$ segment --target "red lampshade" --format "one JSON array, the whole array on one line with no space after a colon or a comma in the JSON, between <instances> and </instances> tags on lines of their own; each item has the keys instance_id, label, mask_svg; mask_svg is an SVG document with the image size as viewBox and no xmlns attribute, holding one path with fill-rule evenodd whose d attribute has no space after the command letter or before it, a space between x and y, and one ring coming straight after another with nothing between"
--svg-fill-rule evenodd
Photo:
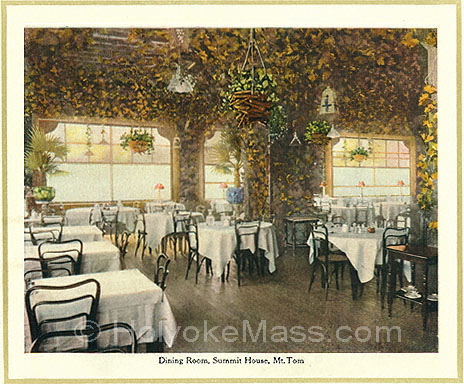
<instances>
[{"instance_id":1,"label":"red lampshade","mask_svg":"<svg viewBox=\"0 0 464 384\"><path fill-rule=\"evenodd\" d=\"M228 185L225 183L221 183L219 187L222 189L224 189L228 188Z\"/></svg>"},{"instance_id":2,"label":"red lampshade","mask_svg":"<svg viewBox=\"0 0 464 384\"><path fill-rule=\"evenodd\" d=\"M359 181L358 186L359 187L365 187L365 183L363 181Z\"/></svg>"},{"instance_id":3,"label":"red lampshade","mask_svg":"<svg viewBox=\"0 0 464 384\"><path fill-rule=\"evenodd\" d=\"M327 187L327 185L326 181L322 181L320 184L320 187Z\"/></svg>"},{"instance_id":4,"label":"red lampshade","mask_svg":"<svg viewBox=\"0 0 464 384\"><path fill-rule=\"evenodd\" d=\"M399 180L397 184L397 186L401 187L405 186L405 182L404 184L403 180Z\"/></svg>"},{"instance_id":5,"label":"red lampshade","mask_svg":"<svg viewBox=\"0 0 464 384\"><path fill-rule=\"evenodd\" d=\"M164 189L164 185L160 183L156 184L154 188L158 190L160 190Z\"/></svg>"}]
</instances>

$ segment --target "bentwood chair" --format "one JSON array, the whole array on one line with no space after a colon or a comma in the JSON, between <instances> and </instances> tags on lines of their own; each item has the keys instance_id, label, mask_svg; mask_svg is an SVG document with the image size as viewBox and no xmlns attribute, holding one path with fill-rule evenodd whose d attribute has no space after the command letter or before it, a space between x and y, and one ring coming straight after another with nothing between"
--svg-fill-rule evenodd
<instances>
[{"instance_id":1,"label":"bentwood chair","mask_svg":"<svg viewBox=\"0 0 464 384\"><path fill-rule=\"evenodd\" d=\"M198 276L201 269L203 263L207 264L206 265L206 269L207 273L212 272L211 260L205 257L203 257L199 254L198 225L197 220L191 217L186 227L187 233L187 241L188 247L187 258L188 256L187 264L187 268L185 278L187 280L191 268L194 264L195 270L195 283L198 284Z\"/></svg>"},{"instance_id":2,"label":"bentwood chair","mask_svg":"<svg viewBox=\"0 0 464 384\"><path fill-rule=\"evenodd\" d=\"M388 266L387 253L387 248L392 245L407 245L409 241L410 229L409 227L404 228L386 227L383 233L382 240L382 265L376 265L377 285L377 293L379 290L379 285L381 285L380 289L381 297L381 305L384 309L384 302L386 293L387 285ZM402 260L401 262L400 260L401 266L399 269L399 276L400 284L403 285L403 272L404 268Z\"/></svg>"},{"instance_id":3,"label":"bentwood chair","mask_svg":"<svg viewBox=\"0 0 464 384\"><path fill-rule=\"evenodd\" d=\"M237 221L235 224L235 228L236 248L233 257L237 266L237 275L238 285L241 286L241 271L245 269L247 263L248 264L249 274L253 274L254 265L255 264L259 275L261 270L260 265L259 236L261 221Z\"/></svg>"},{"instance_id":4,"label":"bentwood chair","mask_svg":"<svg viewBox=\"0 0 464 384\"><path fill-rule=\"evenodd\" d=\"M95 327L78 331L72 330L54 331L42 334L33 342L30 352L33 353L137 353L137 337L133 328L128 324L120 322L96 326ZM103 339L108 345L101 347ZM94 340L97 342L88 342Z\"/></svg>"},{"instance_id":5,"label":"bentwood chair","mask_svg":"<svg viewBox=\"0 0 464 384\"><path fill-rule=\"evenodd\" d=\"M143 259L147 246L146 239L147 241L146 223L145 216L144 212L142 212L137 215L137 220L135 224L135 231L137 238L136 247L135 251L134 256L136 259L139 248L141 247L141 259Z\"/></svg>"},{"instance_id":6,"label":"bentwood chair","mask_svg":"<svg viewBox=\"0 0 464 384\"><path fill-rule=\"evenodd\" d=\"M25 241L27 242L31 241L32 245L38 245L42 242L47 241L58 241L61 237L62 230L62 226L59 227L55 226L49 227L31 226L24 232L25 236Z\"/></svg>"},{"instance_id":7,"label":"bentwood chair","mask_svg":"<svg viewBox=\"0 0 464 384\"><path fill-rule=\"evenodd\" d=\"M50 277L48 271L51 264L58 265L56 264L69 265L72 258L72 266L73 274L80 274L81 270L83 251L83 244L81 240L77 239L68 240L59 242L50 241L46 241L40 244L38 248L38 252L42 270L43 270L44 278ZM68 256L65 258L62 256Z\"/></svg>"},{"instance_id":8,"label":"bentwood chair","mask_svg":"<svg viewBox=\"0 0 464 384\"><path fill-rule=\"evenodd\" d=\"M321 278L322 286L325 290L325 298L327 301L331 275L330 268L333 265L333 274L335 274L336 280L336 288L339 289L338 272L339 269L348 263L348 260L346 255L340 251L336 252L331 252L329 245L329 236L327 226L317 223L310 226L310 234L311 246L314 257L310 283L307 291L310 292L315 279L316 271L318 267L321 271Z\"/></svg>"},{"instance_id":9,"label":"bentwood chair","mask_svg":"<svg viewBox=\"0 0 464 384\"><path fill-rule=\"evenodd\" d=\"M169 273L169 269L168 268L171 261L170 258L163 253L161 253L158 257L157 259L155 272L154 277L154 281L164 292L166 288L166 285L167 277Z\"/></svg>"},{"instance_id":10,"label":"bentwood chair","mask_svg":"<svg viewBox=\"0 0 464 384\"><path fill-rule=\"evenodd\" d=\"M119 227L118 218L119 212L119 208L115 209L102 209L102 219L101 228L104 235L109 235L111 240L114 241L115 245L118 246L118 239L119 233L118 231Z\"/></svg>"},{"instance_id":11,"label":"bentwood chair","mask_svg":"<svg viewBox=\"0 0 464 384\"><path fill-rule=\"evenodd\" d=\"M24 258L24 281L26 290L32 285L34 280L41 279L45 276L54 277L63 276L67 276L75 274L76 267L74 259L69 256L65 255L56 257L51 261L47 263L47 268L44 272L40 259L34 258Z\"/></svg>"},{"instance_id":12,"label":"bentwood chair","mask_svg":"<svg viewBox=\"0 0 464 384\"><path fill-rule=\"evenodd\" d=\"M178 249L183 255L185 252L185 246L187 242L187 228L189 224L191 217L191 212L178 213L180 212L173 212L173 216L174 232L170 235L168 237L173 247L174 251L174 259L176 259Z\"/></svg>"},{"instance_id":13,"label":"bentwood chair","mask_svg":"<svg viewBox=\"0 0 464 384\"><path fill-rule=\"evenodd\" d=\"M74 331L91 329L95 327L97 310L100 297L100 285L98 281L94 279L86 279L76 283L64 286L40 285L34 285L27 290L25 296L25 304L30 328L31 340L34 341L42 334L55 331L69 330Z\"/></svg>"}]
</instances>

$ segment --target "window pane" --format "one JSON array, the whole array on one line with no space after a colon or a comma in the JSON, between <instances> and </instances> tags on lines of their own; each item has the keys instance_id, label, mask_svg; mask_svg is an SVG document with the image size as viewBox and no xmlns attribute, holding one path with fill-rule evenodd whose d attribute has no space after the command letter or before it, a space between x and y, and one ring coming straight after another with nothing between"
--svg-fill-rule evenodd
<instances>
[{"instance_id":1,"label":"window pane","mask_svg":"<svg viewBox=\"0 0 464 384\"><path fill-rule=\"evenodd\" d=\"M385 141L383 140L374 140L373 149L374 152L385 152Z\"/></svg>"},{"instance_id":2,"label":"window pane","mask_svg":"<svg viewBox=\"0 0 464 384\"><path fill-rule=\"evenodd\" d=\"M376 184L385 186L388 185L392 186L396 186L399 180L403 180L404 184L409 184L410 177L409 176L410 172L409 169L397 169L379 168L375 170Z\"/></svg>"},{"instance_id":3,"label":"window pane","mask_svg":"<svg viewBox=\"0 0 464 384\"><path fill-rule=\"evenodd\" d=\"M405 168L409 168L410 165L409 160L401 159L400 158L399 165L400 167Z\"/></svg>"},{"instance_id":4,"label":"window pane","mask_svg":"<svg viewBox=\"0 0 464 384\"><path fill-rule=\"evenodd\" d=\"M86 129L87 129L87 125L81 124L68 124L67 122L66 127L66 142L69 143L86 143L87 139L85 135Z\"/></svg>"},{"instance_id":5,"label":"window pane","mask_svg":"<svg viewBox=\"0 0 464 384\"><path fill-rule=\"evenodd\" d=\"M399 166L398 159L396 158L387 158L387 164L386 162L387 167L390 167L395 168Z\"/></svg>"},{"instance_id":6,"label":"window pane","mask_svg":"<svg viewBox=\"0 0 464 384\"><path fill-rule=\"evenodd\" d=\"M68 149L67 158L67 162L89 162L89 158L84 154L87 152L87 146L84 144L67 144L67 151Z\"/></svg>"},{"instance_id":7,"label":"window pane","mask_svg":"<svg viewBox=\"0 0 464 384\"><path fill-rule=\"evenodd\" d=\"M110 164L62 164L59 169L68 172L63 175L50 175L48 179L48 185L53 186L56 190L56 196L54 201L59 202L89 202L110 200Z\"/></svg>"},{"instance_id":8,"label":"window pane","mask_svg":"<svg viewBox=\"0 0 464 384\"><path fill-rule=\"evenodd\" d=\"M113 156L113 162L116 163L127 163L131 162L131 152L129 148L125 149L124 149L119 145L114 145L112 146Z\"/></svg>"},{"instance_id":9,"label":"window pane","mask_svg":"<svg viewBox=\"0 0 464 384\"><path fill-rule=\"evenodd\" d=\"M103 162L108 163L110 160L109 146L107 145L103 145L97 144L99 145L91 145L90 150L93 154L93 156L88 156L90 162ZM86 147L86 154L87 152L87 145Z\"/></svg>"},{"instance_id":10,"label":"window pane","mask_svg":"<svg viewBox=\"0 0 464 384\"><path fill-rule=\"evenodd\" d=\"M398 152L398 143L399 142L395 141L388 140L387 143L387 152Z\"/></svg>"},{"instance_id":11,"label":"window pane","mask_svg":"<svg viewBox=\"0 0 464 384\"><path fill-rule=\"evenodd\" d=\"M338 167L336 166L342 167L340 166L345 166L346 164L346 162L344 158L336 157L334 157L333 160L333 166Z\"/></svg>"},{"instance_id":12,"label":"window pane","mask_svg":"<svg viewBox=\"0 0 464 384\"><path fill-rule=\"evenodd\" d=\"M373 185L373 168L349 168L347 167L343 168L333 167L333 174L334 186L357 186L358 182L363 180L366 185Z\"/></svg>"},{"instance_id":13,"label":"window pane","mask_svg":"<svg viewBox=\"0 0 464 384\"><path fill-rule=\"evenodd\" d=\"M154 189L154 185L158 183L162 183L166 189L161 190L161 199L171 199L170 184L170 165L120 164L115 164L113 167L113 186L114 200L154 199L158 199L158 191Z\"/></svg>"},{"instance_id":14,"label":"window pane","mask_svg":"<svg viewBox=\"0 0 464 384\"><path fill-rule=\"evenodd\" d=\"M170 164L170 147L168 146L159 146L155 145L155 150L152 156L153 162L157 164Z\"/></svg>"},{"instance_id":15,"label":"window pane","mask_svg":"<svg viewBox=\"0 0 464 384\"><path fill-rule=\"evenodd\" d=\"M399 152L402 153L409 153L409 150L403 141L399 141Z\"/></svg>"},{"instance_id":16,"label":"window pane","mask_svg":"<svg viewBox=\"0 0 464 384\"><path fill-rule=\"evenodd\" d=\"M357 139L349 138L347 139L345 139L345 148L348 152L358 147L358 141Z\"/></svg>"}]
</instances>

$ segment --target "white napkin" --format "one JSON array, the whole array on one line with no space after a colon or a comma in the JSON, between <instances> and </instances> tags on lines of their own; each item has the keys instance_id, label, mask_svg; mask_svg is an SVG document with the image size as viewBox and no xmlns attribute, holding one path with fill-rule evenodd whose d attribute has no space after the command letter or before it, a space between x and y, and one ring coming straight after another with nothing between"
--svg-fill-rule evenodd
<instances>
[{"instance_id":1,"label":"white napkin","mask_svg":"<svg viewBox=\"0 0 464 384\"><path fill-rule=\"evenodd\" d=\"M309 252L308 259L309 257L309 262L311 265L314 261L315 255L316 257L315 252L313 240L313 235L311 232L307 241L307 245L309 246Z\"/></svg>"}]
</instances>

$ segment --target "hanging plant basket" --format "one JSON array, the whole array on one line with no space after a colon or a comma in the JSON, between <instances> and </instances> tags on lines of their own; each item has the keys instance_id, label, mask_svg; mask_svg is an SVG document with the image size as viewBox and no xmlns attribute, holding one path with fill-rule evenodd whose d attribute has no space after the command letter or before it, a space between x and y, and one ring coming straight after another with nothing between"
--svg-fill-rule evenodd
<instances>
[{"instance_id":1,"label":"hanging plant basket","mask_svg":"<svg viewBox=\"0 0 464 384\"><path fill-rule=\"evenodd\" d=\"M132 151L136 153L142 153L146 152L148 148L148 144L146 141L142 141L132 140L133 141L129 141L129 146Z\"/></svg>"},{"instance_id":2,"label":"hanging plant basket","mask_svg":"<svg viewBox=\"0 0 464 384\"><path fill-rule=\"evenodd\" d=\"M367 159L367 156L361 155L354 155L353 158L355 161L360 162L361 162Z\"/></svg>"},{"instance_id":3,"label":"hanging plant basket","mask_svg":"<svg viewBox=\"0 0 464 384\"><path fill-rule=\"evenodd\" d=\"M127 147L128 148L135 153L146 153L150 154L154 149L154 136L146 130L131 129L129 133L125 133L119 138L121 139L120 146L127 151Z\"/></svg>"},{"instance_id":4,"label":"hanging plant basket","mask_svg":"<svg viewBox=\"0 0 464 384\"><path fill-rule=\"evenodd\" d=\"M328 122L324 121L317 120L309 123L306 128L304 137L305 137L306 142L321 145L327 144L331 140L326 136L330 130L330 126Z\"/></svg>"},{"instance_id":5,"label":"hanging plant basket","mask_svg":"<svg viewBox=\"0 0 464 384\"><path fill-rule=\"evenodd\" d=\"M368 158L368 152L365 148L361 147L358 147L356 148L350 152L350 159L356 161L360 163Z\"/></svg>"}]
</instances>

